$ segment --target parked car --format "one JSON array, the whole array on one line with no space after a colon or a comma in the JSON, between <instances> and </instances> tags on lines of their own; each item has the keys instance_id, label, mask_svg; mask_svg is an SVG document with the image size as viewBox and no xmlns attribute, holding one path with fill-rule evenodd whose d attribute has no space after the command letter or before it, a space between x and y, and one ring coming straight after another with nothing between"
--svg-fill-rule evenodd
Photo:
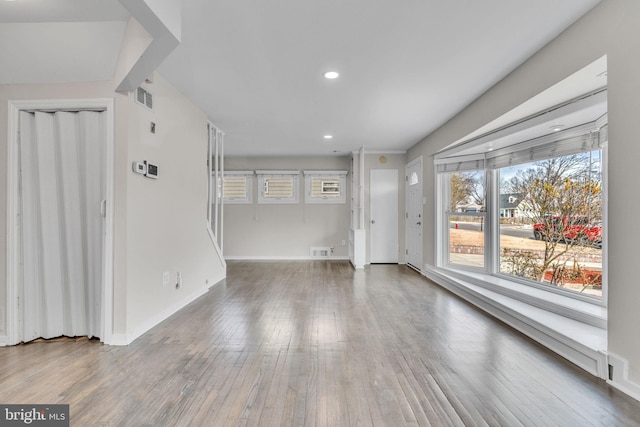
<instances>
[{"instance_id":1,"label":"parked car","mask_svg":"<svg viewBox=\"0 0 640 427\"><path fill-rule=\"evenodd\" d=\"M591 224L586 216L552 216L547 220L534 224L533 229L534 238L537 240L544 240L549 236L559 241L570 242L577 242L583 244L588 244L597 247L601 247L602 243L602 223L597 223ZM547 231L547 223L550 229Z\"/></svg>"}]
</instances>

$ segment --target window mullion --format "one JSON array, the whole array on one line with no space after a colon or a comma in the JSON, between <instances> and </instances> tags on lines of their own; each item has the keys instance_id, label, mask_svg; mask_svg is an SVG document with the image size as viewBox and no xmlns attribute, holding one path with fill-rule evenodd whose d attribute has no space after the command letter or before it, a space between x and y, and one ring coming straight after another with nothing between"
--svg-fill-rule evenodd
<instances>
[{"instance_id":1,"label":"window mullion","mask_svg":"<svg viewBox=\"0 0 640 427\"><path fill-rule=\"evenodd\" d=\"M485 235L486 253L486 266L490 274L496 274L499 270L500 254L499 229L500 231L499 220L499 175L497 170L493 169L489 169L485 171L486 181L486 199L487 211L485 220L487 224L487 229Z\"/></svg>"}]
</instances>

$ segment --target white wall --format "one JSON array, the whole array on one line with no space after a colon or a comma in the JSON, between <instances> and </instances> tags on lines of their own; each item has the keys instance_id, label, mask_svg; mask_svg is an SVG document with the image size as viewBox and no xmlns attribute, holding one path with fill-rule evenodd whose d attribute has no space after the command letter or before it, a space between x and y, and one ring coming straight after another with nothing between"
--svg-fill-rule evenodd
<instances>
[{"instance_id":1,"label":"white wall","mask_svg":"<svg viewBox=\"0 0 640 427\"><path fill-rule=\"evenodd\" d=\"M640 240L640 228L631 226L627 213L640 211L640 199L632 191L640 185L640 177L637 173L637 165L640 154L638 119L640 107L640 3L636 0L605 0L511 74L450 121L411 149L408 154L408 161L421 155L425 157L424 169L425 195L427 199L424 222L434 227L426 226L424 232L424 260L426 264L435 265L435 211L435 200L434 171L432 157L435 152L496 118L605 54L608 58L609 158L608 226L609 302L608 351L629 363L628 379L636 391L640 389L640 340L636 338L640 322L640 286L637 269L637 244Z\"/></svg>"},{"instance_id":2,"label":"white wall","mask_svg":"<svg viewBox=\"0 0 640 427\"><path fill-rule=\"evenodd\" d=\"M254 175L253 196L253 203L249 205L224 204L224 254L226 258L237 258L290 259L309 258L309 247L334 247L333 257L348 258L348 246L342 242L348 243L348 236L350 204L350 176L347 176L347 193L346 204L304 204L304 170L350 170L350 157L328 157L226 157L225 162L225 170L300 170L299 204L257 204L257 181Z\"/></svg>"},{"instance_id":3,"label":"white wall","mask_svg":"<svg viewBox=\"0 0 640 427\"><path fill-rule=\"evenodd\" d=\"M184 303L198 296L207 288L225 277L225 272L207 232L207 151L208 137L206 116L194 106L162 77L156 73L151 84L145 86L154 96L154 111L135 103L133 94L128 97L128 163L145 160L159 166L159 179L149 179L128 170L127 201L127 289L126 332L129 338L145 331L168 313L182 307ZM168 286L163 286L162 278L163 272L170 272L171 281ZM179 290L175 288L178 271L182 277L182 285ZM156 134L150 132L151 121L156 124Z\"/></svg>"}]
</instances>

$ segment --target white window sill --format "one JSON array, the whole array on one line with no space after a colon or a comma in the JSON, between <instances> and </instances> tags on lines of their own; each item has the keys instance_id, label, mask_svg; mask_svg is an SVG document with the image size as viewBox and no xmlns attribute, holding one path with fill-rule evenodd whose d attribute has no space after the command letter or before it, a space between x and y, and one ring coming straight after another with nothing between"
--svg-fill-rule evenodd
<instances>
[{"instance_id":1,"label":"white window sill","mask_svg":"<svg viewBox=\"0 0 640 427\"><path fill-rule=\"evenodd\" d=\"M601 378L606 378L608 368L606 360L607 338L606 326L607 322L607 307L509 281L501 278L482 274L425 266L425 276L494 316L593 374Z\"/></svg>"}]
</instances>

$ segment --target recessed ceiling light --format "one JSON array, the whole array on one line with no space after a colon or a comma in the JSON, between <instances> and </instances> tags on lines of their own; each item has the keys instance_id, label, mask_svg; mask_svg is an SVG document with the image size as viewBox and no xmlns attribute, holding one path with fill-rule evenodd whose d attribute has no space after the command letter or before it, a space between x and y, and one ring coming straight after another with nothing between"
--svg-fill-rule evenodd
<instances>
[{"instance_id":1,"label":"recessed ceiling light","mask_svg":"<svg viewBox=\"0 0 640 427\"><path fill-rule=\"evenodd\" d=\"M324 139L328 140L333 138L333 136L331 135L324 135Z\"/></svg>"},{"instance_id":2,"label":"recessed ceiling light","mask_svg":"<svg viewBox=\"0 0 640 427\"><path fill-rule=\"evenodd\" d=\"M335 71L328 71L324 73L324 77L328 79L336 79L338 76L339 78L339 73Z\"/></svg>"},{"instance_id":3,"label":"recessed ceiling light","mask_svg":"<svg viewBox=\"0 0 640 427\"><path fill-rule=\"evenodd\" d=\"M557 132L565 128L565 126L563 125L555 125L550 128L555 132Z\"/></svg>"}]
</instances>

